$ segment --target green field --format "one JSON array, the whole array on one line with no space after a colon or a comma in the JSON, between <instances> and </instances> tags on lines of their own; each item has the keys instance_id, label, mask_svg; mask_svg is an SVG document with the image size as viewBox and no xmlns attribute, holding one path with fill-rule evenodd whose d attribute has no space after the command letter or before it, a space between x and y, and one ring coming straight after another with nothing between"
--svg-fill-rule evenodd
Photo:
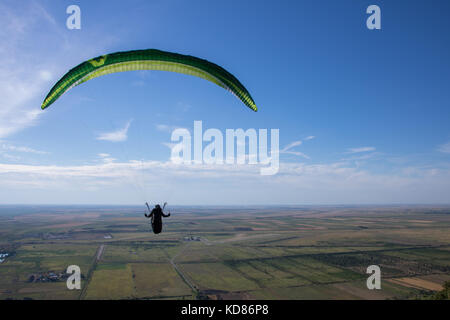
<instances>
[{"instance_id":1,"label":"green field","mask_svg":"<svg viewBox=\"0 0 450 320\"><path fill-rule=\"evenodd\" d=\"M0 253L6 252L10 254L0 266L0 299L412 299L428 297L450 278L450 207L390 207L220 208L172 208L172 217L165 220L164 231L159 236L149 232L148 220L141 216L142 208L27 207L12 209L0 206ZM82 272L82 290L68 290L64 276L68 265L78 265ZM379 265L382 273L382 290L368 290L366 286L366 270L369 265ZM49 280L52 274L57 274L59 278Z\"/></svg>"}]
</instances>

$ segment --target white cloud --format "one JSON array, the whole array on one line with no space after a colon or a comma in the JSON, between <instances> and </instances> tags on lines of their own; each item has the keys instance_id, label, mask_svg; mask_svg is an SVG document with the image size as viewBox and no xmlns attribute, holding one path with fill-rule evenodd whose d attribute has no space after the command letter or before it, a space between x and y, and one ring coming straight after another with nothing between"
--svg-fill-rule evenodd
<instances>
[{"instance_id":1,"label":"white cloud","mask_svg":"<svg viewBox=\"0 0 450 320\"><path fill-rule=\"evenodd\" d=\"M450 142L448 142L444 144L439 146L438 149L438 151L443 153L450 154Z\"/></svg>"},{"instance_id":2,"label":"white cloud","mask_svg":"<svg viewBox=\"0 0 450 320\"><path fill-rule=\"evenodd\" d=\"M15 155L7 154L9 153L0 152L0 155L4 158L8 160L14 161L18 161L22 158L20 157Z\"/></svg>"},{"instance_id":3,"label":"white cloud","mask_svg":"<svg viewBox=\"0 0 450 320\"><path fill-rule=\"evenodd\" d=\"M354 153L358 153L374 151L377 149L374 147L360 147L358 148L351 148L345 153L350 153L350 154Z\"/></svg>"},{"instance_id":4,"label":"white cloud","mask_svg":"<svg viewBox=\"0 0 450 320\"><path fill-rule=\"evenodd\" d=\"M113 142L122 142L127 140L128 136L128 130L131 124L132 120L129 120L125 125L124 127L116 131L104 133L99 134L96 139L99 140L103 140Z\"/></svg>"},{"instance_id":5,"label":"white cloud","mask_svg":"<svg viewBox=\"0 0 450 320\"><path fill-rule=\"evenodd\" d=\"M280 149L280 154L292 154L294 155L303 157L307 159L309 159L311 158L302 152L296 151L292 151L291 149L297 146L299 146L303 143L302 140L297 140L299 141L295 141L289 144L281 150Z\"/></svg>"},{"instance_id":6,"label":"white cloud","mask_svg":"<svg viewBox=\"0 0 450 320\"><path fill-rule=\"evenodd\" d=\"M44 81L48 81L52 79L53 77L52 73L50 71L46 70L41 70L39 73L40 78Z\"/></svg>"},{"instance_id":7,"label":"white cloud","mask_svg":"<svg viewBox=\"0 0 450 320\"><path fill-rule=\"evenodd\" d=\"M110 154L106 153L99 153L98 156L102 158L110 157Z\"/></svg>"},{"instance_id":8,"label":"white cloud","mask_svg":"<svg viewBox=\"0 0 450 320\"><path fill-rule=\"evenodd\" d=\"M280 151L280 153L287 154L292 154L294 155L304 157L302 158L310 159L310 157L304 153L303 152L293 151Z\"/></svg>"},{"instance_id":9,"label":"white cloud","mask_svg":"<svg viewBox=\"0 0 450 320\"><path fill-rule=\"evenodd\" d=\"M112 157L110 154L106 153L99 153L98 155L104 163L111 163L117 160L117 159Z\"/></svg>"},{"instance_id":10,"label":"white cloud","mask_svg":"<svg viewBox=\"0 0 450 320\"><path fill-rule=\"evenodd\" d=\"M306 141L311 140L315 138L315 136L309 136L304 139Z\"/></svg>"},{"instance_id":11,"label":"white cloud","mask_svg":"<svg viewBox=\"0 0 450 320\"><path fill-rule=\"evenodd\" d=\"M157 124L156 127L157 130L160 131L166 132L171 131L170 128L170 126L163 124Z\"/></svg>"},{"instance_id":12,"label":"white cloud","mask_svg":"<svg viewBox=\"0 0 450 320\"><path fill-rule=\"evenodd\" d=\"M165 198L170 196L173 202L195 204L226 203L230 204L249 203L269 204L274 203L304 203L315 204L350 203L444 203L450 199L450 170L434 168L406 168L393 174L374 174L344 162L324 164L281 163L279 174L272 176L260 176L258 165L211 165L199 164L187 165L156 161L132 161L125 162L109 162L76 166L0 164L0 189L5 190L24 190L30 195L34 195L36 190L43 190L43 194L52 194L40 201L52 202L55 193L60 193L72 203L75 196L84 199L92 196L92 191L96 190L94 202L107 201L114 203L126 201L133 202L136 195L135 189L143 187L154 198ZM11 201L6 193L0 195L0 202ZM109 192L117 192L114 196Z\"/></svg>"},{"instance_id":13,"label":"white cloud","mask_svg":"<svg viewBox=\"0 0 450 320\"><path fill-rule=\"evenodd\" d=\"M372 159L382 154L378 152L372 152L370 153L362 153L356 154L353 156L349 156L351 157L340 159L343 161L350 161L367 160Z\"/></svg>"},{"instance_id":14,"label":"white cloud","mask_svg":"<svg viewBox=\"0 0 450 320\"><path fill-rule=\"evenodd\" d=\"M65 30L65 24L57 22L37 1L18 2L12 1L1 1L0 6L0 139L7 137L21 130L37 124L38 120L45 113L40 108L42 101L56 79L72 66L101 52L99 48L104 43L110 41L109 37L102 36L102 38L96 36L79 38L70 36Z\"/></svg>"},{"instance_id":15,"label":"white cloud","mask_svg":"<svg viewBox=\"0 0 450 320\"><path fill-rule=\"evenodd\" d=\"M0 152L1 150L5 151L18 152L24 153L43 154L48 154L48 152L37 150L33 149L33 148L21 146L17 146L9 144L3 143L4 144L1 144Z\"/></svg>"},{"instance_id":16,"label":"white cloud","mask_svg":"<svg viewBox=\"0 0 450 320\"><path fill-rule=\"evenodd\" d=\"M161 144L167 147L172 150L175 146L179 145L179 143L170 143L164 142Z\"/></svg>"},{"instance_id":17,"label":"white cloud","mask_svg":"<svg viewBox=\"0 0 450 320\"><path fill-rule=\"evenodd\" d=\"M178 126L169 125L165 124L157 124L156 127L157 130L162 132L166 132L170 133L177 129L182 128Z\"/></svg>"},{"instance_id":18,"label":"white cloud","mask_svg":"<svg viewBox=\"0 0 450 320\"><path fill-rule=\"evenodd\" d=\"M298 146L302 144L302 141L300 140L296 141L295 141L289 144L284 148L283 147L282 151L286 151L296 146Z\"/></svg>"},{"instance_id":19,"label":"white cloud","mask_svg":"<svg viewBox=\"0 0 450 320\"><path fill-rule=\"evenodd\" d=\"M51 71L39 60L32 56L28 50L21 50L21 47L30 40L30 34L37 25L41 26L48 26L49 21L48 19L49 15L38 4L31 3L23 8L18 12L19 9L14 9L5 5L0 5L0 123L0 138L6 137L28 126L35 124L37 119L41 112L39 103L34 102L33 99L38 96L44 91L47 84L51 78Z\"/></svg>"}]
</instances>

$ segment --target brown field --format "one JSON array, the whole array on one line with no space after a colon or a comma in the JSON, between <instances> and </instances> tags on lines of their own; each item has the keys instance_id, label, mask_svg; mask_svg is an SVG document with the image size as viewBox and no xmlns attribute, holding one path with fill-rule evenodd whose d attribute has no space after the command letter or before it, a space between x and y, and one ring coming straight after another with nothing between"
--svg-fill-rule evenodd
<instances>
[{"instance_id":1,"label":"brown field","mask_svg":"<svg viewBox=\"0 0 450 320\"><path fill-rule=\"evenodd\" d=\"M436 291L442 290L443 288L442 284L437 283L426 280L417 277L414 277L410 278L404 278L390 279L387 281L405 286L413 288L429 290Z\"/></svg>"}]
</instances>

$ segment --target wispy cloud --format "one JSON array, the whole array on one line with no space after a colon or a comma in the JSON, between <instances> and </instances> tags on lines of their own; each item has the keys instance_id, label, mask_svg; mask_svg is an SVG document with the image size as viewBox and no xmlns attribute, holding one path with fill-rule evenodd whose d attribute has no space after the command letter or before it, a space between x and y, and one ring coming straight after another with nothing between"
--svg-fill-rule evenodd
<instances>
[{"instance_id":1,"label":"wispy cloud","mask_svg":"<svg viewBox=\"0 0 450 320\"><path fill-rule=\"evenodd\" d=\"M32 148L23 146L17 146L9 144L3 143L2 145L1 143L0 152L1 150L5 151L18 152L24 153L43 154L48 154L48 152L44 151L36 150Z\"/></svg>"},{"instance_id":2,"label":"wispy cloud","mask_svg":"<svg viewBox=\"0 0 450 320\"><path fill-rule=\"evenodd\" d=\"M80 57L87 59L101 52L100 47L107 41L95 35L91 37L71 38L64 30L65 26L56 21L46 9L36 1L17 2L13 1L1 1L0 7L0 138L4 138L24 129L37 124L39 119L45 113L40 108L41 101L50 88L53 81L72 65L80 62ZM50 50L53 55L47 55Z\"/></svg>"},{"instance_id":3,"label":"wispy cloud","mask_svg":"<svg viewBox=\"0 0 450 320\"><path fill-rule=\"evenodd\" d=\"M49 14L35 2L31 2L19 8L0 4L0 128L0 138L6 137L22 129L34 124L41 113L38 101L35 105L33 101L44 89L52 76L52 67L30 55L28 51L19 49L32 38L31 34L37 25L41 27L47 25L53 26Z\"/></svg>"},{"instance_id":4,"label":"wispy cloud","mask_svg":"<svg viewBox=\"0 0 450 320\"><path fill-rule=\"evenodd\" d=\"M172 149L178 145L180 144L178 143L170 143L164 142L161 144L167 147L172 150Z\"/></svg>"},{"instance_id":5,"label":"wispy cloud","mask_svg":"<svg viewBox=\"0 0 450 320\"><path fill-rule=\"evenodd\" d=\"M160 131L164 132L168 132L172 131L171 128L171 126L164 124L157 124L156 127L157 130Z\"/></svg>"},{"instance_id":6,"label":"wispy cloud","mask_svg":"<svg viewBox=\"0 0 450 320\"><path fill-rule=\"evenodd\" d=\"M311 140L315 138L315 136L309 136L303 139L305 141Z\"/></svg>"},{"instance_id":7,"label":"wispy cloud","mask_svg":"<svg viewBox=\"0 0 450 320\"><path fill-rule=\"evenodd\" d=\"M97 155L102 158L108 157L111 155L107 153L101 153L97 154Z\"/></svg>"},{"instance_id":8,"label":"wispy cloud","mask_svg":"<svg viewBox=\"0 0 450 320\"><path fill-rule=\"evenodd\" d=\"M0 188L10 189L41 190L46 194L63 191L76 188L78 196L87 195L98 186L99 196L112 202L125 200L126 194L131 192L130 186L139 176L139 183L143 182L153 196L164 196L162 190L174 185L179 186L171 189L171 194L176 194L177 202L196 203L205 203L204 192L208 193L208 199L214 202L219 202L224 199L232 199L237 203L345 203L386 203L437 202L441 203L450 196L450 169L424 168L406 168L393 174L374 174L345 162L322 164L281 163L279 175L271 176L261 176L257 165L187 165L156 161L131 161L125 162L109 162L76 166L0 164ZM120 197L112 199L103 188L114 188ZM5 195L0 194L0 201L6 201ZM250 193L242 193L243 189L253 191ZM50 203L53 197L45 200ZM110 156L105 153L102 158ZM241 188L235 188L237 183Z\"/></svg>"},{"instance_id":9,"label":"wispy cloud","mask_svg":"<svg viewBox=\"0 0 450 320\"><path fill-rule=\"evenodd\" d=\"M356 148L350 148L346 153L352 154L356 153L360 153L367 152L375 151L377 149L374 147L360 147Z\"/></svg>"},{"instance_id":10,"label":"wispy cloud","mask_svg":"<svg viewBox=\"0 0 450 320\"><path fill-rule=\"evenodd\" d=\"M8 153L0 152L0 155L4 158L8 160L14 161L18 161L21 160L21 157L14 155L12 155Z\"/></svg>"},{"instance_id":11,"label":"wispy cloud","mask_svg":"<svg viewBox=\"0 0 450 320\"><path fill-rule=\"evenodd\" d=\"M298 140L292 142L282 149L280 150L280 154L292 154L298 156L300 156L307 159L309 159L311 158L302 152L290 150L293 148L302 145L303 141L302 140ZM308 139L304 139L307 140L311 140L312 138Z\"/></svg>"},{"instance_id":12,"label":"wispy cloud","mask_svg":"<svg viewBox=\"0 0 450 320\"><path fill-rule=\"evenodd\" d=\"M373 159L382 154L383 153L375 152L370 152L366 153L351 153L351 156L341 159L341 161L357 161Z\"/></svg>"},{"instance_id":13,"label":"wispy cloud","mask_svg":"<svg viewBox=\"0 0 450 320\"><path fill-rule=\"evenodd\" d=\"M157 130L162 132L166 132L170 133L175 130L180 128L182 127L172 125L162 124L157 124L156 127Z\"/></svg>"},{"instance_id":14,"label":"wispy cloud","mask_svg":"<svg viewBox=\"0 0 450 320\"><path fill-rule=\"evenodd\" d=\"M284 148L283 147L282 151L286 151L294 147L299 146L302 144L302 141L300 140L296 141L295 141L289 144Z\"/></svg>"},{"instance_id":15,"label":"wispy cloud","mask_svg":"<svg viewBox=\"0 0 450 320\"><path fill-rule=\"evenodd\" d=\"M98 156L101 160L102 162L107 163L111 163L117 160L117 159L112 157L110 154L106 153L99 153Z\"/></svg>"},{"instance_id":16,"label":"wispy cloud","mask_svg":"<svg viewBox=\"0 0 450 320\"><path fill-rule=\"evenodd\" d=\"M450 142L448 142L444 144L439 146L438 149L438 151L443 153L450 154Z\"/></svg>"},{"instance_id":17,"label":"wispy cloud","mask_svg":"<svg viewBox=\"0 0 450 320\"><path fill-rule=\"evenodd\" d=\"M127 140L128 136L128 130L131 124L132 120L129 120L125 125L124 127L118 130L111 132L102 133L98 135L96 139L99 140L103 140L113 142L122 142Z\"/></svg>"}]
</instances>

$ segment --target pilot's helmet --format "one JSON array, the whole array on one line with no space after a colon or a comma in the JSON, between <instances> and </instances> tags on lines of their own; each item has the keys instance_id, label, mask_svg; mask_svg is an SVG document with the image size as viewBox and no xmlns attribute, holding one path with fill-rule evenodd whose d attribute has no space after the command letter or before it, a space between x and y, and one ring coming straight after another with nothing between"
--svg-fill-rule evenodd
<instances>
[{"instance_id":1,"label":"pilot's helmet","mask_svg":"<svg viewBox=\"0 0 450 320\"><path fill-rule=\"evenodd\" d=\"M155 207L158 209L160 209L160 205L158 203Z\"/></svg>"}]
</instances>

